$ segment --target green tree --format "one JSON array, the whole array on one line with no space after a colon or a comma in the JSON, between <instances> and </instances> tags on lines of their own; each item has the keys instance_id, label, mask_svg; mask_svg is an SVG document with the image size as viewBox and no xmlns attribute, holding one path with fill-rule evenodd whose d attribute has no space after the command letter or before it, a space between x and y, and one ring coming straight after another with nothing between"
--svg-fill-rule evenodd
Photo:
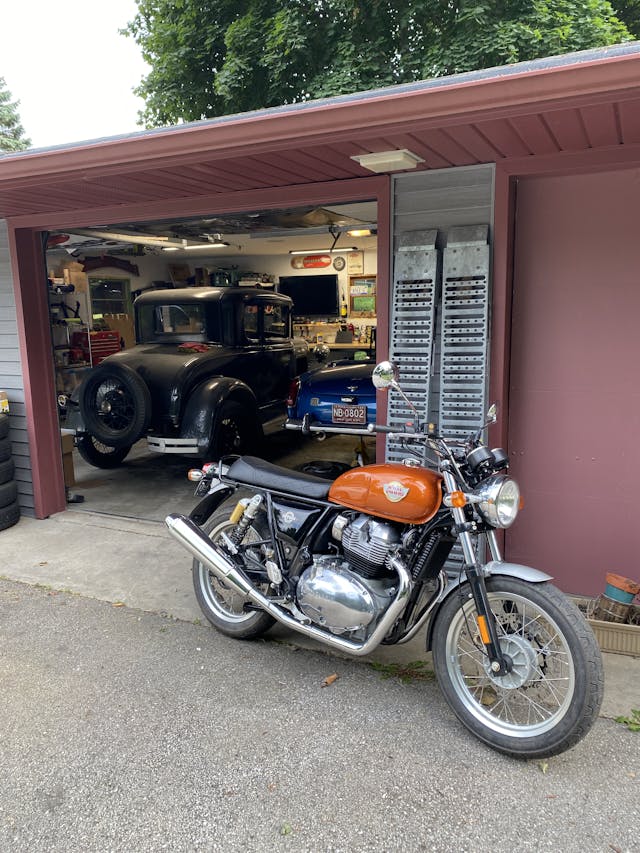
<instances>
[{"instance_id":1,"label":"green tree","mask_svg":"<svg viewBox=\"0 0 640 853\"><path fill-rule=\"evenodd\" d=\"M635 39L640 39L640 0L612 0L612 5L616 15L625 25Z\"/></svg>"},{"instance_id":2,"label":"green tree","mask_svg":"<svg viewBox=\"0 0 640 853\"><path fill-rule=\"evenodd\" d=\"M616 17L609 0L389 0L215 0L138 0L138 13L124 32L136 40L152 70L135 91L146 100L140 121L148 126L164 125L376 88L627 41L632 37L628 28ZM640 0L620 0L626 2L631 14Z\"/></svg>"},{"instance_id":3,"label":"green tree","mask_svg":"<svg viewBox=\"0 0 640 853\"><path fill-rule=\"evenodd\" d=\"M18 111L19 102L12 101L10 92L7 88L5 79L0 76L0 154L19 151L30 147L31 141L25 137L23 128L20 122Z\"/></svg>"}]
</instances>

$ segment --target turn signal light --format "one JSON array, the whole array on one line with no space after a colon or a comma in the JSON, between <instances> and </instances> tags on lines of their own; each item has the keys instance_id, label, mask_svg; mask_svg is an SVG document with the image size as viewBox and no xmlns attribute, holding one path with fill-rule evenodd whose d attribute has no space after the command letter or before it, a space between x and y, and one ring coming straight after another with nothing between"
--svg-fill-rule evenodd
<instances>
[{"instance_id":1,"label":"turn signal light","mask_svg":"<svg viewBox=\"0 0 640 853\"><path fill-rule=\"evenodd\" d=\"M187 476L188 480L194 482L199 482L205 476L204 472L200 469L189 469Z\"/></svg>"},{"instance_id":2,"label":"turn signal light","mask_svg":"<svg viewBox=\"0 0 640 853\"><path fill-rule=\"evenodd\" d=\"M460 491L454 491L450 493L450 499L452 507L461 508L465 506L467 502L466 497L464 493Z\"/></svg>"}]
</instances>

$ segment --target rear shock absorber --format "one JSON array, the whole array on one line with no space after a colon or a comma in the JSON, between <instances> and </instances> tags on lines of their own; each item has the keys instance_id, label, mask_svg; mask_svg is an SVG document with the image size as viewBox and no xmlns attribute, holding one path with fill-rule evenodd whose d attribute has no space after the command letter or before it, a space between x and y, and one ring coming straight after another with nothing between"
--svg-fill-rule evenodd
<instances>
[{"instance_id":1,"label":"rear shock absorber","mask_svg":"<svg viewBox=\"0 0 640 853\"><path fill-rule=\"evenodd\" d=\"M228 541L235 549L234 553L237 553L237 549L244 537L249 527L256 516L261 506L263 499L260 494L255 494L247 503L246 499L238 502L230 517L230 521L234 523L237 521L235 528L231 531L228 537Z\"/></svg>"}]
</instances>

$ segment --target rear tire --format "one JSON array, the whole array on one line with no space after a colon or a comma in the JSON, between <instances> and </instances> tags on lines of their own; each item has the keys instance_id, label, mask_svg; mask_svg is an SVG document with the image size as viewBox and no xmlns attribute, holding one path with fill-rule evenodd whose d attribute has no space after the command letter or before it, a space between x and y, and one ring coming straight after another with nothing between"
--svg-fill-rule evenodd
<instances>
[{"instance_id":1,"label":"rear tire","mask_svg":"<svg viewBox=\"0 0 640 853\"><path fill-rule=\"evenodd\" d=\"M151 415L151 397L147 385L137 373L126 365L114 364L105 361L90 372L80 388L79 395L80 410L86 430L104 445L118 449L132 446L142 435L148 427Z\"/></svg>"},{"instance_id":2,"label":"rear tire","mask_svg":"<svg viewBox=\"0 0 640 853\"><path fill-rule=\"evenodd\" d=\"M448 704L464 725L483 742L503 753L526 758L549 757L562 752L579 742L595 722L602 702L604 681L601 653L590 627L578 609L556 588L548 583L530 584L515 578L495 576L486 581L488 597L496 620L501 649L513 660L513 671L502 677L492 674L479 634L475 606L468 583L453 592L442 606L434 626L432 650L436 676Z\"/></svg>"},{"instance_id":3,"label":"rear tire","mask_svg":"<svg viewBox=\"0 0 640 853\"><path fill-rule=\"evenodd\" d=\"M251 451L255 452L260 439L259 432L256 422L250 413L238 403L231 401L223 402L215 423L214 432L207 456L207 458L217 461L227 455L242 455Z\"/></svg>"},{"instance_id":4,"label":"rear tire","mask_svg":"<svg viewBox=\"0 0 640 853\"><path fill-rule=\"evenodd\" d=\"M198 561L194 559L192 572L195 593L200 607L207 620L221 633L237 639L253 639L262 635L276 622L269 614L259 610L244 610L246 599L231 589ZM230 533L235 526L228 519L240 496L236 494L233 499L224 503L201 528L215 542L223 532ZM243 543L269 538L268 524L260 513L248 530Z\"/></svg>"},{"instance_id":5,"label":"rear tire","mask_svg":"<svg viewBox=\"0 0 640 853\"><path fill-rule=\"evenodd\" d=\"M92 466L102 469L110 469L118 467L124 460L131 449L131 446L126 446L119 448L111 447L102 443L96 438L88 433L84 433L77 436L76 441L76 446L83 459Z\"/></svg>"}]
</instances>

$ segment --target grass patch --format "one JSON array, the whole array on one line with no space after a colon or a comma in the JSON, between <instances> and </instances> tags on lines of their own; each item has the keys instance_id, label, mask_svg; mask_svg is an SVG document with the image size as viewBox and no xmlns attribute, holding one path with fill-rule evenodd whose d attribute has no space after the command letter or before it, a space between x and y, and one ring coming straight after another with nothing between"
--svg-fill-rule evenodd
<instances>
[{"instance_id":1,"label":"grass patch","mask_svg":"<svg viewBox=\"0 0 640 853\"><path fill-rule=\"evenodd\" d=\"M615 718L615 722L625 725L630 731L640 732L640 709L632 709L629 716L619 716Z\"/></svg>"}]
</instances>

